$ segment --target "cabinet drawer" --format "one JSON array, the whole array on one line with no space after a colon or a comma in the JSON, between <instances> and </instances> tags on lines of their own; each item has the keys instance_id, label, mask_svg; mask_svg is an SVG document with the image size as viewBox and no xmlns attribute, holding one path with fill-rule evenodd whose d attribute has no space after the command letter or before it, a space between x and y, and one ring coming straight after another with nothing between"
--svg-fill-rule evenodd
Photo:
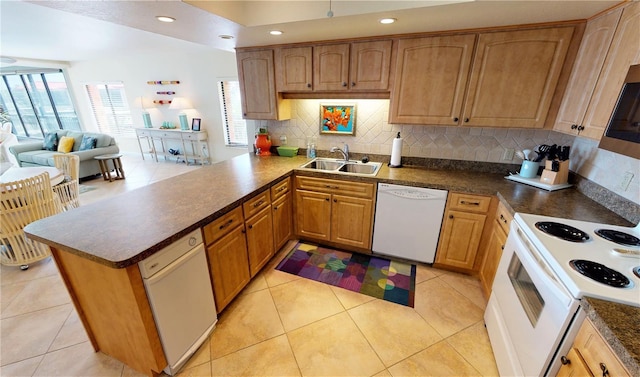
<instances>
[{"instance_id":1,"label":"cabinet drawer","mask_svg":"<svg viewBox=\"0 0 640 377\"><path fill-rule=\"evenodd\" d=\"M203 228L205 241L207 245L217 241L239 225L243 224L244 220L242 214L242 207L238 207L210 223Z\"/></svg>"},{"instance_id":2,"label":"cabinet drawer","mask_svg":"<svg viewBox=\"0 0 640 377\"><path fill-rule=\"evenodd\" d=\"M286 178L275 184L271 187L271 195L272 201L275 201L281 197L287 194L290 190L290 186L291 182L290 178Z\"/></svg>"},{"instance_id":3,"label":"cabinet drawer","mask_svg":"<svg viewBox=\"0 0 640 377\"><path fill-rule=\"evenodd\" d=\"M459 210L469 212L473 212L486 213L490 206L491 201L491 197L487 196L474 195L468 194L454 193L450 193L448 209L453 210Z\"/></svg>"},{"instance_id":4,"label":"cabinet drawer","mask_svg":"<svg viewBox=\"0 0 640 377\"><path fill-rule=\"evenodd\" d=\"M585 363L594 375L603 375L601 363L608 371L610 376L628 376L630 375L615 355L609 346L602 337L589 320L585 319L574 341L574 348L576 348L582 357Z\"/></svg>"},{"instance_id":5,"label":"cabinet drawer","mask_svg":"<svg viewBox=\"0 0 640 377\"><path fill-rule=\"evenodd\" d=\"M271 204L271 198L269 190L265 190L256 196L248 200L243 203L244 218L247 219L254 215L264 208Z\"/></svg>"},{"instance_id":6,"label":"cabinet drawer","mask_svg":"<svg viewBox=\"0 0 640 377\"><path fill-rule=\"evenodd\" d=\"M296 187L300 189L333 194L342 194L354 197L372 198L374 193L374 185L370 183L366 183L345 181L302 176L296 176Z\"/></svg>"},{"instance_id":7,"label":"cabinet drawer","mask_svg":"<svg viewBox=\"0 0 640 377\"><path fill-rule=\"evenodd\" d=\"M186 140L194 141L201 140L205 140L206 138L206 132L200 131L196 132L190 132L182 133L182 137Z\"/></svg>"},{"instance_id":8,"label":"cabinet drawer","mask_svg":"<svg viewBox=\"0 0 640 377\"><path fill-rule=\"evenodd\" d=\"M178 132L164 131L166 132L162 132L159 136L165 139L178 139L178 140L182 138L181 134Z\"/></svg>"},{"instance_id":9,"label":"cabinet drawer","mask_svg":"<svg viewBox=\"0 0 640 377\"><path fill-rule=\"evenodd\" d=\"M496 221L506 234L509 234L510 225L513 218L511 214L507 209L502 202L499 202L496 214Z\"/></svg>"}]
</instances>

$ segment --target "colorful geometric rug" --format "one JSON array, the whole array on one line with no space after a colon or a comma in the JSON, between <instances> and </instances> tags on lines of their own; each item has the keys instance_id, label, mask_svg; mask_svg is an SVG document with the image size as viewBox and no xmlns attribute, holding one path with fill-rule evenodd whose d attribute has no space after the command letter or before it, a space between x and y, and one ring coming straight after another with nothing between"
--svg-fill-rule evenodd
<instances>
[{"instance_id":1,"label":"colorful geometric rug","mask_svg":"<svg viewBox=\"0 0 640 377\"><path fill-rule=\"evenodd\" d=\"M296 246L280 263L275 269L309 279L314 280L406 306L414 307L416 266L409 264L393 261L384 258L336 250L302 242L299 242Z\"/></svg>"}]
</instances>

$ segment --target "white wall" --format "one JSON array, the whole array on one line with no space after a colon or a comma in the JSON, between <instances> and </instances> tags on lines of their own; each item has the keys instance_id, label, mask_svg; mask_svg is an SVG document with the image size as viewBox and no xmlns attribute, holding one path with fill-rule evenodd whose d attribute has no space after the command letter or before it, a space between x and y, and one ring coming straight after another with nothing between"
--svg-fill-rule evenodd
<instances>
[{"instance_id":1,"label":"white wall","mask_svg":"<svg viewBox=\"0 0 640 377\"><path fill-rule=\"evenodd\" d=\"M77 111L84 130L97 130L85 89L85 85L90 83L120 81L124 83L127 97L136 127L143 127L141 109L135 107L134 100L140 96L152 99L169 99L174 96L156 95L157 91L176 91L175 97L187 97L192 103L195 109L186 111L190 124L193 117L202 119L202 130L207 130L209 141L209 152L213 162L224 160L247 152L247 148L231 148L225 146L216 82L222 79L237 79L237 71L234 53L217 50L203 52L185 51L163 51L160 46L157 52L146 52L124 55L114 52L113 58L76 62L72 63L67 72L72 92L77 102ZM163 121L171 121L179 127L178 116L179 110L171 110L168 105L157 105L149 110L154 128L159 128ZM119 138L118 142L122 152L139 152L137 141L133 139ZM146 81L159 81L161 80L181 81L179 85L148 85Z\"/></svg>"}]
</instances>

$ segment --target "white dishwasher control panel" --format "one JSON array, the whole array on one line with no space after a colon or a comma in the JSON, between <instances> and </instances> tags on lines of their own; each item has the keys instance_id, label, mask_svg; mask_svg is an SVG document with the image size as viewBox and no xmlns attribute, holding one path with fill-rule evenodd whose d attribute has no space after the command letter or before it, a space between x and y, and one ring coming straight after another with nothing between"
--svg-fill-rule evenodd
<instances>
[{"instance_id":1,"label":"white dishwasher control panel","mask_svg":"<svg viewBox=\"0 0 640 377\"><path fill-rule=\"evenodd\" d=\"M139 268L143 278L149 278L159 271L191 250L199 244L203 243L202 231L198 228L187 235L174 242L165 248L148 257L139 263Z\"/></svg>"}]
</instances>

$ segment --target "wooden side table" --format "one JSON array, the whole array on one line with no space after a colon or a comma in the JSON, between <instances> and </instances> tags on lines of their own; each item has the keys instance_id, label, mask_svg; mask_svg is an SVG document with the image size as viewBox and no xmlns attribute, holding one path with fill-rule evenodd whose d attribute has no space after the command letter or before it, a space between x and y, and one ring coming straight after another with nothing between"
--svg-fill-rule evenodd
<instances>
[{"instance_id":1,"label":"wooden side table","mask_svg":"<svg viewBox=\"0 0 640 377\"><path fill-rule=\"evenodd\" d=\"M123 155L119 154L107 154L105 155L100 155L93 158L98 161L102 175L104 180L108 180L111 182L114 180L125 179L125 177L122 165L120 158ZM109 167L109 163L110 159L112 161L114 168L113 167L115 178L111 173Z\"/></svg>"}]
</instances>

